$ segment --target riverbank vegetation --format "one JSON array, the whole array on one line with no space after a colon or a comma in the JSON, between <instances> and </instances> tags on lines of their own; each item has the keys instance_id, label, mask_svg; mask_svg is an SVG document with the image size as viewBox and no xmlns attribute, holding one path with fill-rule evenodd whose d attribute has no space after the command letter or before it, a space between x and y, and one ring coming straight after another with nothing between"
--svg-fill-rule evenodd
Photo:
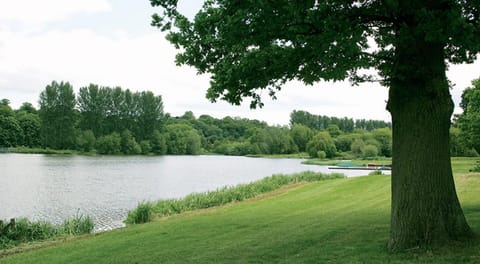
<instances>
[{"instance_id":1,"label":"riverbank vegetation","mask_svg":"<svg viewBox=\"0 0 480 264\"><path fill-rule=\"evenodd\" d=\"M261 180L246 184L242 184L232 187L224 187L216 190L203 193L193 193L181 199L176 199L160 200L156 202L142 202L133 210L129 212L125 222L128 224L135 224L148 222L155 218L160 218L172 215L200 209L204 209L224 205L230 203L243 201L274 190L278 189L282 186L303 182L311 182L325 180L329 179L344 178L344 174L325 174L308 171L291 175L274 175Z\"/></svg>"},{"instance_id":2,"label":"riverbank vegetation","mask_svg":"<svg viewBox=\"0 0 480 264\"><path fill-rule=\"evenodd\" d=\"M142 155L189 155L213 153L227 155L270 156L283 155L281 156L339 159L374 159L391 156L392 133L390 123L384 121L329 117L296 110L291 113L289 126L273 126L261 121L235 117L216 118L206 115L195 117L192 112L187 111L184 115L176 117L164 112L162 97L149 92L134 92L117 87L103 87L93 84L80 88L78 94L74 94L72 86L67 82L53 82L40 94L40 107L38 111L31 103L25 103L18 109L12 110L7 99L0 100L0 149L25 153L64 154ZM480 132L475 121L480 112L476 104L480 86L476 79L471 87L465 90L461 105L465 112L456 117L450 130L451 152L452 156L478 156Z\"/></svg>"},{"instance_id":3,"label":"riverbank vegetation","mask_svg":"<svg viewBox=\"0 0 480 264\"><path fill-rule=\"evenodd\" d=\"M398 254L389 254L385 249L389 231L390 203L390 177L378 175L373 176L323 181L290 185L257 198L212 209L180 214L146 224L132 226L72 241L61 242L35 250L25 249L23 253L9 256L0 260L1 263L65 263L73 261L80 263L153 263L159 262L208 263L216 262L231 263L265 262L288 263L435 263L477 263L480 259L480 240L476 239L439 249L412 249ZM480 174L463 174L455 176L456 185L461 203L471 227L476 233L480 233L480 212L478 206L480 202Z\"/></svg>"},{"instance_id":4,"label":"riverbank vegetation","mask_svg":"<svg viewBox=\"0 0 480 264\"><path fill-rule=\"evenodd\" d=\"M49 239L60 238L70 236L76 236L84 234L89 234L93 232L94 226L93 220L89 216L77 215L69 219L66 219L62 224L56 225L43 221L31 221L26 218L10 219L10 221L0 220L0 250L2 250L18 246L25 243L49 240Z\"/></svg>"}]
</instances>

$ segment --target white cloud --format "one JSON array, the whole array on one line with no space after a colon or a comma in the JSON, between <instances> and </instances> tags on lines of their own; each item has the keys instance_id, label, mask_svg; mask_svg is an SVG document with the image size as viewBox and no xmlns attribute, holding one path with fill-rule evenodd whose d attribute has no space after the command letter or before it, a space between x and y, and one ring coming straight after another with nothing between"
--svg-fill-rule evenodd
<instances>
[{"instance_id":1,"label":"white cloud","mask_svg":"<svg viewBox=\"0 0 480 264\"><path fill-rule=\"evenodd\" d=\"M463 91L466 88L471 86L471 81L475 79L480 78L480 62L478 59L475 63L469 64L451 65L447 73L447 77L451 80L454 85L453 89L451 91L452 97L455 103L455 108L454 113L461 113L462 111L459 105Z\"/></svg>"},{"instance_id":2,"label":"white cloud","mask_svg":"<svg viewBox=\"0 0 480 264\"><path fill-rule=\"evenodd\" d=\"M40 0L24 0L20 1L12 0L2 0L0 3L0 21L11 21L29 25L40 24L64 20L74 15L83 13L87 14L110 11L111 7L108 0Z\"/></svg>"}]
</instances>

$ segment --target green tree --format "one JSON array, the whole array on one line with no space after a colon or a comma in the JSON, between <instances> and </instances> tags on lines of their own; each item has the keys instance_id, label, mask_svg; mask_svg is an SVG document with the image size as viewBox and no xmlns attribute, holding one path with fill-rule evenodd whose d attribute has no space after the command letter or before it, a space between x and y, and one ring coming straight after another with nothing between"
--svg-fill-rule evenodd
<instances>
[{"instance_id":1,"label":"green tree","mask_svg":"<svg viewBox=\"0 0 480 264\"><path fill-rule=\"evenodd\" d=\"M44 146L56 149L67 149L75 147L75 131L74 127L76 122L76 115L75 111L76 101L72 86L67 82L59 82L53 81L52 83L46 86L45 90L41 92L39 101L40 107L39 113L41 121L41 134Z\"/></svg>"},{"instance_id":2,"label":"green tree","mask_svg":"<svg viewBox=\"0 0 480 264\"><path fill-rule=\"evenodd\" d=\"M339 152L345 152L353 150L351 148L352 144L356 139L360 139L361 136L357 134L352 133L348 134L343 134L334 139L336 147Z\"/></svg>"},{"instance_id":3,"label":"green tree","mask_svg":"<svg viewBox=\"0 0 480 264\"><path fill-rule=\"evenodd\" d=\"M334 124L329 124L326 129L330 135L334 138L335 138L342 134L343 133L340 129L338 125Z\"/></svg>"},{"instance_id":4,"label":"green tree","mask_svg":"<svg viewBox=\"0 0 480 264\"><path fill-rule=\"evenodd\" d=\"M139 144L141 148L141 152L143 155L147 155L151 153L152 149L152 147L150 143L150 141L146 140L142 140Z\"/></svg>"},{"instance_id":5,"label":"green tree","mask_svg":"<svg viewBox=\"0 0 480 264\"><path fill-rule=\"evenodd\" d=\"M95 149L94 148L96 143L96 138L92 130L84 130L79 133L76 139L77 150L78 149L85 152L90 152Z\"/></svg>"},{"instance_id":6,"label":"green tree","mask_svg":"<svg viewBox=\"0 0 480 264\"><path fill-rule=\"evenodd\" d=\"M123 101L121 102L119 110L120 114L120 123L122 130L128 129L130 131L138 131L137 126L136 119L138 116L138 94L132 92L128 89L124 90L121 90Z\"/></svg>"},{"instance_id":7,"label":"green tree","mask_svg":"<svg viewBox=\"0 0 480 264\"><path fill-rule=\"evenodd\" d=\"M379 151L378 150L377 146L369 144L365 145L361 148L362 158L366 159L371 158L373 158L377 156Z\"/></svg>"},{"instance_id":8,"label":"green tree","mask_svg":"<svg viewBox=\"0 0 480 264\"><path fill-rule=\"evenodd\" d=\"M133 155L140 154L142 150L140 146L137 142L132 133L127 129L121 133L121 152L128 155Z\"/></svg>"},{"instance_id":9,"label":"green tree","mask_svg":"<svg viewBox=\"0 0 480 264\"><path fill-rule=\"evenodd\" d=\"M291 131L290 131L292 139L297 146L300 152L305 152L307 143L309 142L314 135L314 134L313 130L308 127L304 125L295 123L291 127Z\"/></svg>"},{"instance_id":10,"label":"green tree","mask_svg":"<svg viewBox=\"0 0 480 264\"><path fill-rule=\"evenodd\" d=\"M23 112L31 114L37 114L38 112L32 104L28 102L24 102L21 106L16 112Z\"/></svg>"},{"instance_id":11,"label":"green tree","mask_svg":"<svg viewBox=\"0 0 480 264\"><path fill-rule=\"evenodd\" d=\"M264 128L255 128L253 134L250 138L250 142L253 146L254 149L258 149L262 154L286 154L298 152L298 148L295 143L286 127L268 127Z\"/></svg>"},{"instance_id":12,"label":"green tree","mask_svg":"<svg viewBox=\"0 0 480 264\"><path fill-rule=\"evenodd\" d=\"M10 116L0 115L0 147L15 147L21 142L23 134L22 135L22 130L17 120L12 116Z\"/></svg>"},{"instance_id":13,"label":"green tree","mask_svg":"<svg viewBox=\"0 0 480 264\"><path fill-rule=\"evenodd\" d=\"M161 129L164 114L163 109L163 102L161 96L155 96L151 91L139 93L137 97L138 117L136 117L138 130L136 137L137 139L142 140L150 138L156 129Z\"/></svg>"},{"instance_id":14,"label":"green tree","mask_svg":"<svg viewBox=\"0 0 480 264\"><path fill-rule=\"evenodd\" d=\"M351 143L351 147L350 147L352 152L355 156L360 157L362 155L362 151L361 151L364 147L365 146L365 142L361 139L356 139Z\"/></svg>"},{"instance_id":15,"label":"green tree","mask_svg":"<svg viewBox=\"0 0 480 264\"><path fill-rule=\"evenodd\" d=\"M80 112L80 119L79 128L86 130L91 130L95 136L99 136L103 135L104 129L104 120L106 117L106 108L108 100L108 93L105 91L109 88L104 88L94 84L90 84L89 86L79 88L78 99L78 108Z\"/></svg>"},{"instance_id":16,"label":"green tree","mask_svg":"<svg viewBox=\"0 0 480 264\"><path fill-rule=\"evenodd\" d=\"M109 134L115 132L119 133L123 131L126 127L126 126L122 120L122 117L125 116L122 112L123 106L125 100L124 91L119 87L114 88L107 88L105 91L106 103L105 108L106 106L106 114L104 126L104 134Z\"/></svg>"},{"instance_id":17,"label":"green tree","mask_svg":"<svg viewBox=\"0 0 480 264\"><path fill-rule=\"evenodd\" d=\"M238 156L250 154L259 154L262 152L258 149L258 145L253 145L249 142L245 141L243 142L235 141L237 142L227 141L217 141L212 152L225 155L231 155Z\"/></svg>"},{"instance_id":18,"label":"green tree","mask_svg":"<svg viewBox=\"0 0 480 264\"><path fill-rule=\"evenodd\" d=\"M215 146L213 146L215 142L222 139L223 135L222 136L223 131L216 124L219 120L207 115L202 115L198 118L198 122L195 123L195 127L198 131L202 133L203 137L205 140L205 144L203 144L203 147L208 150L210 150Z\"/></svg>"},{"instance_id":19,"label":"green tree","mask_svg":"<svg viewBox=\"0 0 480 264\"><path fill-rule=\"evenodd\" d=\"M479 156L478 152L468 144L468 141L466 137L464 132L460 129L456 127L451 127L450 130L450 150L451 156L456 157L475 157Z\"/></svg>"},{"instance_id":20,"label":"green tree","mask_svg":"<svg viewBox=\"0 0 480 264\"><path fill-rule=\"evenodd\" d=\"M337 150L333 140L329 133L325 131L324 131L317 133L308 143L306 149L310 156L316 158L314 157L318 157L318 153L321 151L325 152L327 158L331 158L335 156Z\"/></svg>"},{"instance_id":21,"label":"green tree","mask_svg":"<svg viewBox=\"0 0 480 264\"><path fill-rule=\"evenodd\" d=\"M30 147L37 147L41 145L40 136L40 132L41 124L39 115L35 112L26 111L22 109L16 113L16 118L20 127L23 132L23 140L21 144L22 145Z\"/></svg>"},{"instance_id":22,"label":"green tree","mask_svg":"<svg viewBox=\"0 0 480 264\"><path fill-rule=\"evenodd\" d=\"M201 149L201 138L197 131L192 126L185 124L172 124L166 126L167 138L168 154L180 155L187 154L196 154L200 153Z\"/></svg>"},{"instance_id":23,"label":"green tree","mask_svg":"<svg viewBox=\"0 0 480 264\"><path fill-rule=\"evenodd\" d=\"M166 136L162 134L157 130L154 130L150 142L152 148L152 152L155 154L159 155L163 155L167 153L167 149Z\"/></svg>"},{"instance_id":24,"label":"green tree","mask_svg":"<svg viewBox=\"0 0 480 264\"><path fill-rule=\"evenodd\" d=\"M480 79L472 80L472 86L467 88L463 91L462 98L460 105L463 109L463 113L458 117L458 125L461 129L464 134L468 144L476 150L476 152L480 153Z\"/></svg>"},{"instance_id":25,"label":"green tree","mask_svg":"<svg viewBox=\"0 0 480 264\"><path fill-rule=\"evenodd\" d=\"M378 148L379 152L382 156L391 157L392 147L392 132L390 128L380 128L373 131L372 130L373 138L376 140L380 143L380 147Z\"/></svg>"},{"instance_id":26,"label":"green tree","mask_svg":"<svg viewBox=\"0 0 480 264\"><path fill-rule=\"evenodd\" d=\"M10 106L10 101L7 99L3 99L1 100L0 101L0 116L13 116L14 114L14 112Z\"/></svg>"},{"instance_id":27,"label":"green tree","mask_svg":"<svg viewBox=\"0 0 480 264\"><path fill-rule=\"evenodd\" d=\"M472 62L480 50L480 2L460 0L422 1L379 1L334 0L330 1L253 1L215 0L207 1L192 22L178 12L175 0L151 0L152 6L163 6L163 15L154 14L152 24L170 33L166 37L181 51L175 59L179 65L186 64L194 66L200 74L207 73L212 77L207 95L211 102L221 98L237 105L246 97L251 99L251 107L261 106L260 90L266 89L272 97L287 81L298 79L309 85L321 80L350 80L353 84L378 78L389 90L388 109L392 117L393 138L392 203L389 249L394 250L445 243L473 235L465 219L455 191L449 152L449 129L453 106L446 74L446 63ZM365 75L361 69L378 69L378 76Z\"/></svg>"},{"instance_id":28,"label":"green tree","mask_svg":"<svg viewBox=\"0 0 480 264\"><path fill-rule=\"evenodd\" d=\"M0 102L0 147L14 147L21 143L23 139L23 132L17 120L14 116L14 112L10 106L10 101L7 99L2 99Z\"/></svg>"},{"instance_id":29,"label":"green tree","mask_svg":"<svg viewBox=\"0 0 480 264\"><path fill-rule=\"evenodd\" d=\"M308 127L312 129L320 129L319 121L317 116L313 115L308 112L304 111L300 111L294 110L290 115L290 125L300 124Z\"/></svg>"}]
</instances>

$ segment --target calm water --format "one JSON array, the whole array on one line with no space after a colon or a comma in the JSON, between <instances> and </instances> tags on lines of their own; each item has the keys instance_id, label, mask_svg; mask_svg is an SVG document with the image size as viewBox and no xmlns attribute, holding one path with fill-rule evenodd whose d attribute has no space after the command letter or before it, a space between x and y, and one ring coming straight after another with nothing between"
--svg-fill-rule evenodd
<instances>
[{"instance_id":1,"label":"calm water","mask_svg":"<svg viewBox=\"0 0 480 264\"><path fill-rule=\"evenodd\" d=\"M179 198L191 193L212 190L221 187L251 182L278 173L286 174L308 170L330 172L326 166L302 165L299 159L275 159L217 156L159 156L155 157L135 156L124 157L106 156L87 157L83 156L30 155L16 154L0 154L0 219L7 219L15 217L27 217L33 220L45 220L55 223L60 223L65 219L78 214L90 215L94 220L97 230L106 230L122 226L127 213L143 200L157 200L163 198ZM349 176L366 175L366 171L341 171Z\"/></svg>"}]
</instances>

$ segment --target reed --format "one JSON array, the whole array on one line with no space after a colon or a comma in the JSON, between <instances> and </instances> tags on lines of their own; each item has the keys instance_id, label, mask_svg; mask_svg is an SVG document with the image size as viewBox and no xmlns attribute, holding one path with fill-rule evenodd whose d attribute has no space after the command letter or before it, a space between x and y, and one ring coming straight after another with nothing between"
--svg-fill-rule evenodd
<instances>
[{"instance_id":1,"label":"reed","mask_svg":"<svg viewBox=\"0 0 480 264\"><path fill-rule=\"evenodd\" d=\"M94 228L93 220L88 216L78 215L64 221L63 225L55 225L45 221L31 221L26 218L11 219L10 221L0 221L0 249L6 249L14 247L24 243L27 243L37 241L41 241L64 236L68 236L92 233Z\"/></svg>"},{"instance_id":2,"label":"reed","mask_svg":"<svg viewBox=\"0 0 480 264\"><path fill-rule=\"evenodd\" d=\"M94 227L94 223L90 216L79 215L78 213L73 217L64 221L63 224L60 228L62 229L62 233L68 235L75 235L88 234L93 232Z\"/></svg>"},{"instance_id":3,"label":"reed","mask_svg":"<svg viewBox=\"0 0 480 264\"><path fill-rule=\"evenodd\" d=\"M137 207L133 210L128 212L127 219L124 221L131 224L137 224L149 222L151 221L153 208L153 203L144 201L144 202L139 203Z\"/></svg>"}]
</instances>

